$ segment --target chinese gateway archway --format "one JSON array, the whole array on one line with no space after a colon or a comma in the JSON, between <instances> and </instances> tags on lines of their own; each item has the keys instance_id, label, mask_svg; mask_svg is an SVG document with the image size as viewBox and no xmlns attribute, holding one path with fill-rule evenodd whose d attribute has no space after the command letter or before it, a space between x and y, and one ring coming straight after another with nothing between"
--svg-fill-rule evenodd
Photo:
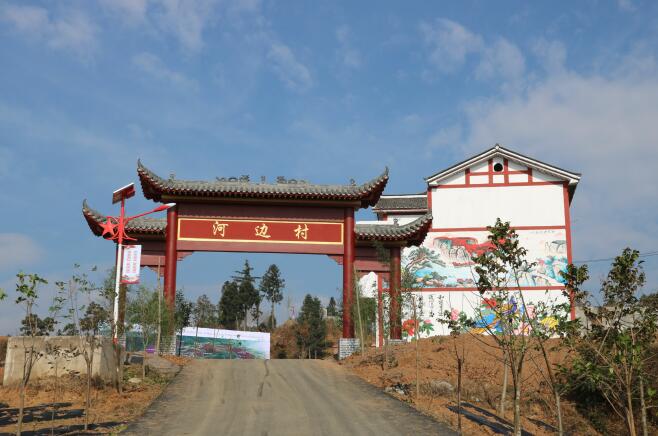
<instances>
[{"instance_id":1,"label":"chinese gateway archway","mask_svg":"<svg viewBox=\"0 0 658 436\"><path fill-rule=\"evenodd\" d=\"M160 177L138 162L138 174L145 197L157 202L176 203L176 207L168 209L167 219L140 218L130 222L126 229L127 234L142 245L142 266L159 269L164 278L164 295L168 304L173 306L175 298L177 261L196 251L254 252L328 255L343 266L343 338L354 338L354 331L351 310L355 273L363 271L379 271L387 276L390 270L391 293L400 292L400 248L423 240L431 223L429 214L405 225L379 225L375 224L355 225L354 214L357 209L375 206L388 182L388 169L375 179L360 185L318 185L280 178L274 183L254 183L245 178L220 179L213 181L189 181ZM107 218L91 208L84 202L83 214L93 232L99 237L102 233L101 226ZM376 241L391 252L391 265L380 265L372 244ZM392 326L399 326L399 309L391 307ZM399 328L394 328L391 334L394 338L399 337Z\"/></svg>"}]
</instances>

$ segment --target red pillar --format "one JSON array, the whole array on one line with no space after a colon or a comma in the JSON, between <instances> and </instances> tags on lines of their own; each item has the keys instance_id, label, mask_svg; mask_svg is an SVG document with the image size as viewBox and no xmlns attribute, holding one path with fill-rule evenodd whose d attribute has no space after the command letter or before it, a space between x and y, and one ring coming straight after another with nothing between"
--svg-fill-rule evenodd
<instances>
[{"instance_id":1,"label":"red pillar","mask_svg":"<svg viewBox=\"0 0 658 436\"><path fill-rule=\"evenodd\" d=\"M175 206L167 210L166 240L164 274L164 294L165 300L171 309L173 310L175 303L176 281L177 255L177 236L178 218L177 207Z\"/></svg>"},{"instance_id":2,"label":"red pillar","mask_svg":"<svg viewBox=\"0 0 658 436\"><path fill-rule=\"evenodd\" d=\"M355 242L354 227L354 208L345 208L344 232L343 275L343 338L354 338L354 327L351 310L353 298L354 278Z\"/></svg>"},{"instance_id":3,"label":"red pillar","mask_svg":"<svg viewBox=\"0 0 658 436\"><path fill-rule=\"evenodd\" d=\"M400 301L401 275L401 269L400 247L390 247L390 279L389 283L390 301L390 327L391 339L402 339L401 328L401 319Z\"/></svg>"}]
</instances>

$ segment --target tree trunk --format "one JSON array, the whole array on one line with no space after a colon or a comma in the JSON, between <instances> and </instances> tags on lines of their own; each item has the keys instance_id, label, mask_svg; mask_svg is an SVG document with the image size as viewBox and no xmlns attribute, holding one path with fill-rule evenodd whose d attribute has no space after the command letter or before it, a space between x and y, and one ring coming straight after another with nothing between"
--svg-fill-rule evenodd
<instances>
[{"instance_id":1,"label":"tree trunk","mask_svg":"<svg viewBox=\"0 0 658 436\"><path fill-rule=\"evenodd\" d=\"M557 387L554 387L554 393L557 412L558 432L558 436L563 436L564 434L563 422L562 417L561 400Z\"/></svg>"},{"instance_id":2,"label":"tree trunk","mask_svg":"<svg viewBox=\"0 0 658 436\"><path fill-rule=\"evenodd\" d=\"M626 418L628 431L630 436L635 436L637 435L635 426L633 406L633 400L631 386L629 383L626 383L626 398L627 402L626 409Z\"/></svg>"},{"instance_id":3,"label":"tree trunk","mask_svg":"<svg viewBox=\"0 0 658 436\"><path fill-rule=\"evenodd\" d=\"M162 295L160 283L160 257L158 257L157 278L158 278L157 282L158 302L158 326L157 333L156 348L158 355L160 355L161 345L161 327L162 321L161 316L162 312L161 307Z\"/></svg>"},{"instance_id":4,"label":"tree trunk","mask_svg":"<svg viewBox=\"0 0 658 436\"><path fill-rule=\"evenodd\" d=\"M645 397L644 390L644 381L643 377L639 377L640 398L641 416L642 430L643 436L648 436L647 412L646 407Z\"/></svg>"},{"instance_id":5,"label":"tree trunk","mask_svg":"<svg viewBox=\"0 0 658 436\"><path fill-rule=\"evenodd\" d=\"M502 388L500 401L498 413L503 419L505 415L506 403L506 397L508 382L508 364L507 355L505 351L503 351L503 371L504 369Z\"/></svg>"},{"instance_id":6,"label":"tree trunk","mask_svg":"<svg viewBox=\"0 0 658 436\"><path fill-rule=\"evenodd\" d=\"M420 398L419 371L419 323L417 317L417 312L415 298L413 301L413 315L415 323L415 328L414 333L415 339L415 359L416 381L416 400L419 404Z\"/></svg>"},{"instance_id":7,"label":"tree trunk","mask_svg":"<svg viewBox=\"0 0 658 436\"><path fill-rule=\"evenodd\" d=\"M145 336L143 339L143 353L142 372L142 379L144 382L146 375L146 361L147 347L146 342L147 344L147 339Z\"/></svg>"},{"instance_id":8,"label":"tree trunk","mask_svg":"<svg viewBox=\"0 0 658 436\"><path fill-rule=\"evenodd\" d=\"M461 399L462 385L462 359L457 354L457 363L458 369L457 373L458 377L457 390L457 397L458 419L458 429L460 436L462 433Z\"/></svg>"},{"instance_id":9,"label":"tree trunk","mask_svg":"<svg viewBox=\"0 0 658 436\"><path fill-rule=\"evenodd\" d=\"M358 320L359 324L360 340L360 346L361 354L363 357L364 353L364 336L363 331L362 318L360 308L360 294L359 290L357 286L354 286L354 293L356 297L356 301Z\"/></svg>"},{"instance_id":10,"label":"tree trunk","mask_svg":"<svg viewBox=\"0 0 658 436\"><path fill-rule=\"evenodd\" d=\"M25 393L25 385L24 381L21 381L20 390L20 394L19 411L17 421L17 436L20 436L22 432L23 417L24 413Z\"/></svg>"},{"instance_id":11,"label":"tree trunk","mask_svg":"<svg viewBox=\"0 0 658 436\"><path fill-rule=\"evenodd\" d=\"M90 401L91 389L92 367L92 362L88 357L87 362L87 375L86 379L87 379L85 406L84 431L88 431L89 417Z\"/></svg>"},{"instance_id":12,"label":"tree trunk","mask_svg":"<svg viewBox=\"0 0 658 436\"><path fill-rule=\"evenodd\" d=\"M274 330L274 303L272 300L271 307L271 316L270 331L273 332Z\"/></svg>"},{"instance_id":13,"label":"tree trunk","mask_svg":"<svg viewBox=\"0 0 658 436\"><path fill-rule=\"evenodd\" d=\"M516 377L516 381L514 384L514 436L522 436L521 413L520 409L521 405L521 387L520 374Z\"/></svg>"}]
</instances>

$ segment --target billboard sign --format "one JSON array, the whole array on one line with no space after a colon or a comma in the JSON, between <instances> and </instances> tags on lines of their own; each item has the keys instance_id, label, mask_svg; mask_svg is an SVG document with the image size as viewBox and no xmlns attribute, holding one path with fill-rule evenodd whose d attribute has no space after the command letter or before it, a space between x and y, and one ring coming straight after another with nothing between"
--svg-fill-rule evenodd
<instances>
[{"instance_id":1,"label":"billboard sign","mask_svg":"<svg viewBox=\"0 0 658 436\"><path fill-rule=\"evenodd\" d=\"M180 349L180 355L192 357L215 359L270 359L270 333L204 328L186 327L182 332L179 345Z\"/></svg>"}]
</instances>

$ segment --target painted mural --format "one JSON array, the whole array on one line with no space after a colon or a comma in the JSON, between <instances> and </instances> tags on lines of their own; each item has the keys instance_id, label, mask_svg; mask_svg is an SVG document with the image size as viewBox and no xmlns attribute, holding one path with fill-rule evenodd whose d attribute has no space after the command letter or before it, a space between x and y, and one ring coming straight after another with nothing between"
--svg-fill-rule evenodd
<instances>
[{"instance_id":1,"label":"painted mural","mask_svg":"<svg viewBox=\"0 0 658 436\"><path fill-rule=\"evenodd\" d=\"M472 258L481 254L492 247L484 230L474 232L430 232L422 245L430 251L429 261L427 266L417 271L418 281L422 281L425 288L475 288L477 279L473 266ZM523 274L520 281L521 287L560 286L564 283L559 271L565 270L567 265L567 247L564 229L550 229L548 230L532 230L518 231L520 243L528 250L528 260L536 264L532 270Z\"/></svg>"},{"instance_id":2,"label":"painted mural","mask_svg":"<svg viewBox=\"0 0 658 436\"><path fill-rule=\"evenodd\" d=\"M188 327L183 329L183 334L179 338L180 355L192 357L212 359L270 359L270 333L201 328L194 328Z\"/></svg>"},{"instance_id":3,"label":"painted mural","mask_svg":"<svg viewBox=\"0 0 658 436\"><path fill-rule=\"evenodd\" d=\"M450 335L447 325L443 321L445 312L449 313L452 320L458 320L464 318L473 320L474 324L466 330L472 333L480 334L495 333L500 331L500 314L513 312L518 314L523 313L523 305L518 303L518 297L512 294L501 310L495 307L498 303L495 299L482 298L477 291L425 291L416 293L418 323L413 319L411 307L403 307L402 322L403 339L412 340L417 328L419 337L423 338L438 335ZM535 308L548 303L555 305L567 303L569 299L559 290L540 291L536 290L524 292L529 318L535 318ZM549 327L557 323L557 319L546 317L539 321ZM516 329L525 331L529 330L529 325L518 325Z\"/></svg>"}]
</instances>

